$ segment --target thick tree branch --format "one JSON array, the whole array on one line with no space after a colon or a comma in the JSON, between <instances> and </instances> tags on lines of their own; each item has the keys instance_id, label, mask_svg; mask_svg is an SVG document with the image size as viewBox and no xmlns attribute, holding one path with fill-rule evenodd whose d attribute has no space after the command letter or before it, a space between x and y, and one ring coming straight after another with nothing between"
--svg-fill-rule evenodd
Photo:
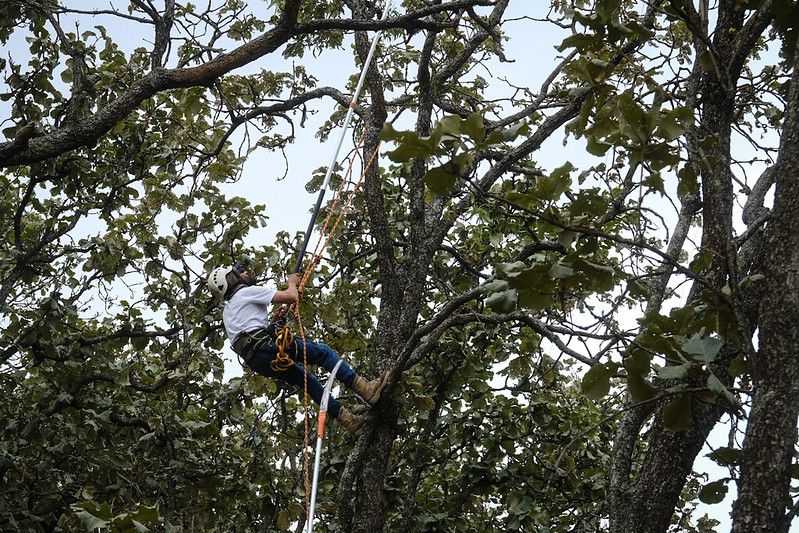
<instances>
[{"instance_id":1,"label":"thick tree branch","mask_svg":"<svg viewBox=\"0 0 799 533\"><path fill-rule=\"evenodd\" d=\"M657 270L660 274L652 280L650 288L650 296L647 302L647 312L659 310L666 296L666 291L670 279L675 269L674 265L679 264L679 255L683 248L693 221L701 206L699 199L695 196L688 196L682 199L678 219L673 231L660 265Z\"/></svg>"},{"instance_id":2,"label":"thick tree branch","mask_svg":"<svg viewBox=\"0 0 799 533\"><path fill-rule=\"evenodd\" d=\"M287 0L283 16L273 29L228 53L223 54L201 66L172 70L159 68L135 82L117 99L87 119L73 126L61 128L42 136L31 139L23 148L13 141L0 144L0 168L38 162L81 147L90 146L147 99L159 92L170 89L209 85L220 76L274 51L291 37L301 0Z\"/></svg>"},{"instance_id":3,"label":"thick tree branch","mask_svg":"<svg viewBox=\"0 0 799 533\"><path fill-rule=\"evenodd\" d=\"M731 64L734 65L734 71L739 71L747 59L758 40L774 19L774 10L777 0L765 0L754 12L736 35L734 43L734 50L731 57Z\"/></svg>"},{"instance_id":4,"label":"thick tree branch","mask_svg":"<svg viewBox=\"0 0 799 533\"><path fill-rule=\"evenodd\" d=\"M203 155L197 167L201 168L205 162L219 155L234 132L242 125L256 118L263 116L279 116L300 106L312 100L328 96L345 108L351 100L335 87L321 87L271 105L256 107L248 110L243 114L235 116L231 119L229 128L219 141L215 149ZM357 106L355 112L361 115L364 111L362 106Z\"/></svg>"},{"instance_id":5,"label":"thick tree branch","mask_svg":"<svg viewBox=\"0 0 799 533\"><path fill-rule=\"evenodd\" d=\"M489 6L494 5L494 0L455 0L455 1L426 6L403 15L382 20L360 19L328 19L299 24L296 31L301 34L308 34L326 30L367 31L374 31L395 28L410 30L438 30L448 28L452 25L421 19L437 14L456 11L475 6Z\"/></svg>"},{"instance_id":6,"label":"thick tree branch","mask_svg":"<svg viewBox=\"0 0 799 533\"><path fill-rule=\"evenodd\" d=\"M638 440L641 429L654 410L655 403L648 403L643 406L638 406L626 411L616 429L612 453L612 460L610 478L610 503L612 507L623 506L629 497L628 492L630 485L630 477Z\"/></svg>"},{"instance_id":7,"label":"thick tree branch","mask_svg":"<svg viewBox=\"0 0 799 533\"><path fill-rule=\"evenodd\" d=\"M453 59L446 65L438 71L434 78L433 84L437 86L445 83L453 76L471 59L474 52L487 40L492 37L492 33L486 30L482 30L466 42L463 47ZM508 5L509 0L497 0L494 8L484 24L490 28L495 28L501 23L502 17Z\"/></svg>"},{"instance_id":8,"label":"thick tree branch","mask_svg":"<svg viewBox=\"0 0 799 533\"><path fill-rule=\"evenodd\" d=\"M87 15L108 15L145 24L153 24L153 20L114 10L99 9L95 10L85 10L69 8L58 6L54 8L54 13L86 14Z\"/></svg>"}]
</instances>

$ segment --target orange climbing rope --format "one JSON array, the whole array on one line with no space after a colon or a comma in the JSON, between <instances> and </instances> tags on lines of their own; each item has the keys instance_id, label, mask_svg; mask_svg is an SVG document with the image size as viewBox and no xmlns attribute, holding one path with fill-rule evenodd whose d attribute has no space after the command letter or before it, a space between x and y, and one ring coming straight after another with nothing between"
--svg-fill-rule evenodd
<instances>
[{"instance_id":1,"label":"orange climbing rope","mask_svg":"<svg viewBox=\"0 0 799 533\"><path fill-rule=\"evenodd\" d=\"M364 139L362 135L353 151L347 169L335 196L331 201L331 205L324 222L310 262L305 267L298 289L301 293L311 275L323 257L322 254L343 219L363 181L365 174L371 167L378 153L380 144L375 149L370 158L362 169L361 176L348 196L346 202L339 211L332 228L330 228L331 220L341 200L345 186L351 176L354 165L356 155L360 156L360 150ZM288 352L294 341L294 335L290 327L286 326L276 333L276 345L278 352L275 358L270 364L271 369L276 372L287 370L295 363ZM299 318L299 305L294 303L289 312Z\"/></svg>"},{"instance_id":2,"label":"orange climbing rope","mask_svg":"<svg viewBox=\"0 0 799 533\"><path fill-rule=\"evenodd\" d=\"M365 131L357 143L352 153L344 176L329 209L310 260L304 269L298 288L300 295L323 257L323 253L338 228L364 180L365 176L376 159L380 147L379 143L362 169L358 180L348 195L346 200L339 210L334 221L333 216L336 212L354 167L356 157L360 157L360 152L365 136ZM310 458L309 454L310 440L308 397L307 356L306 337L301 315L300 300L289 308L289 313L295 317L303 348L304 388L303 402L305 435L304 439L306 516L310 514ZM270 365L273 371L285 371L295 364L288 351L292 345L296 348L295 335L287 323L276 335L276 345L278 352Z\"/></svg>"}]
</instances>

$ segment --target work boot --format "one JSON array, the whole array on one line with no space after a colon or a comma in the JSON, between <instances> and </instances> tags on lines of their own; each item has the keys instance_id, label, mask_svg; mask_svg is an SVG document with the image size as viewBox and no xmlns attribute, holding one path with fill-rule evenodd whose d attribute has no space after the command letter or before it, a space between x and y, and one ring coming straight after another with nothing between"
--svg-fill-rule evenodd
<instances>
[{"instance_id":1,"label":"work boot","mask_svg":"<svg viewBox=\"0 0 799 533\"><path fill-rule=\"evenodd\" d=\"M362 424L364 420L362 416L356 415L342 406L338 414L337 421L353 436L358 436L360 433Z\"/></svg>"},{"instance_id":2,"label":"work boot","mask_svg":"<svg viewBox=\"0 0 799 533\"><path fill-rule=\"evenodd\" d=\"M353 391L370 405L374 405L379 399L382 391L388 380L389 374L387 370L382 375L375 379L368 381L357 375L352 386Z\"/></svg>"}]
</instances>

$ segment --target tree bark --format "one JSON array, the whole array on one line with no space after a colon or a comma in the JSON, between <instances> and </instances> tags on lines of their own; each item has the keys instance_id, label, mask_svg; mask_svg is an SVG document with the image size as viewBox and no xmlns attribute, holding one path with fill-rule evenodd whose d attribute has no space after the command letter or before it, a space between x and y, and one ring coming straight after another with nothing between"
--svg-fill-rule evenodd
<instances>
[{"instance_id":1,"label":"tree bark","mask_svg":"<svg viewBox=\"0 0 799 533\"><path fill-rule=\"evenodd\" d=\"M733 531L739 533L756 531L787 532L790 527L790 517L786 517L786 508L791 505L789 490L794 447L797 441L797 417L799 413L799 219L796 215L799 210L799 59L794 67L779 155L775 168L776 185L774 207L767 231L767 255L765 272L765 294L760 307L759 350L754 362L753 375L754 391L752 407L744 441L742 471L738 487L739 497L733 508Z\"/></svg>"}]
</instances>

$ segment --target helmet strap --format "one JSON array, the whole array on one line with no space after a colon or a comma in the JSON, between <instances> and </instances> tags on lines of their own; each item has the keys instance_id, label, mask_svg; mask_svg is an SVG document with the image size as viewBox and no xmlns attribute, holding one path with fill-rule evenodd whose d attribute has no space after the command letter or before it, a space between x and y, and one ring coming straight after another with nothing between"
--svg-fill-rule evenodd
<instances>
[{"instance_id":1,"label":"helmet strap","mask_svg":"<svg viewBox=\"0 0 799 533\"><path fill-rule=\"evenodd\" d=\"M238 283L234 286L228 289L228 290L225 296L225 299L230 299L236 293L247 286L245 283L241 282L239 283Z\"/></svg>"}]
</instances>

